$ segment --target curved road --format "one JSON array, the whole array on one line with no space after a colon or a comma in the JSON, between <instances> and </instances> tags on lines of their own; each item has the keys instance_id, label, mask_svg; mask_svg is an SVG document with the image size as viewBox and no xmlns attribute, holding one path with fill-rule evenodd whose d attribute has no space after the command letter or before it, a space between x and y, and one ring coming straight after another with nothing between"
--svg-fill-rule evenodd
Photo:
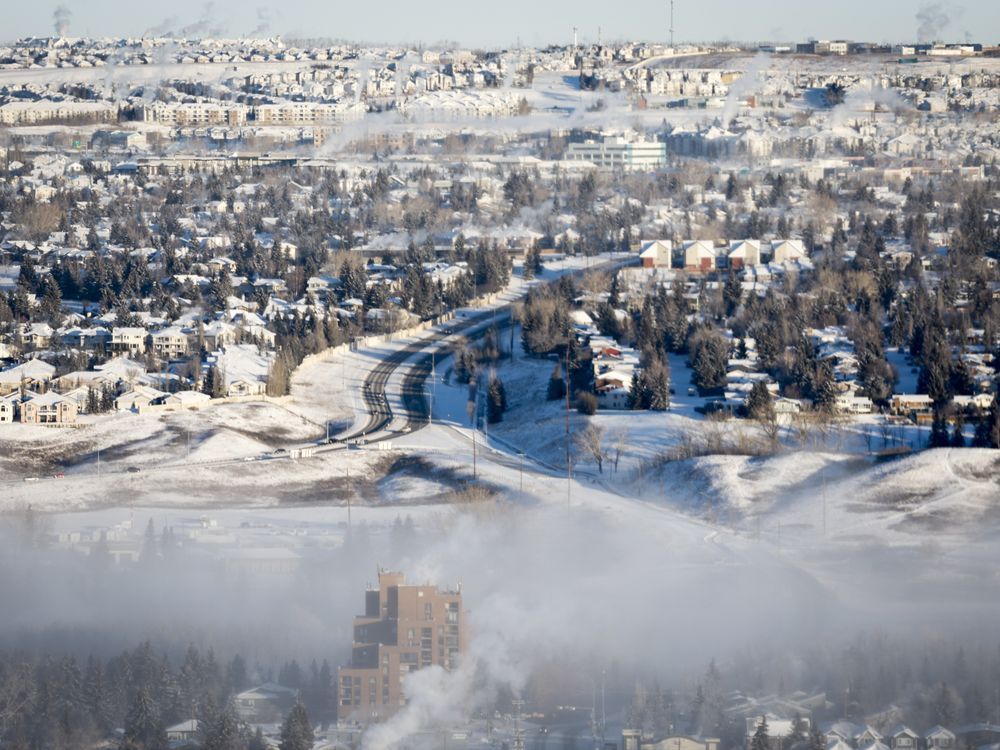
<instances>
[{"instance_id":1,"label":"curved road","mask_svg":"<svg viewBox=\"0 0 1000 750\"><path fill-rule=\"evenodd\" d=\"M509 325L512 302L497 308L471 314L447 324L429 336L413 342L386 357L367 375L363 387L363 396L369 416L368 422L361 428L339 436L339 440L346 442L369 439L373 434L387 431L395 416L386 394L387 383L396 370L420 353L425 353L410 364L402 385L401 394L404 412L401 416L408 421L403 428L386 435L387 439L412 432L426 426L429 409L424 389L426 380L431 370L432 360L440 342L452 336L486 331L488 323L495 321L501 328ZM591 271L624 266L635 261L635 255L625 260L611 260L586 269L573 270L570 275L576 276ZM554 284L559 277L546 281Z\"/></svg>"}]
</instances>

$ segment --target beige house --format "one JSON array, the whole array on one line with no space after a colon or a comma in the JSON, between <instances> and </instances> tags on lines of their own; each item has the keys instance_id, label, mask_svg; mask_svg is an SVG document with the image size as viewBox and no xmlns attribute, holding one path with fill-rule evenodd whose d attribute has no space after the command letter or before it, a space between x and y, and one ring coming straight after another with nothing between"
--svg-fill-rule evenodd
<instances>
[{"instance_id":1,"label":"beige house","mask_svg":"<svg viewBox=\"0 0 1000 750\"><path fill-rule=\"evenodd\" d=\"M800 240L781 240L779 241L773 241L771 245L772 261L779 264L787 262L800 260L806 257L806 253L804 243Z\"/></svg>"},{"instance_id":2,"label":"beige house","mask_svg":"<svg viewBox=\"0 0 1000 750\"><path fill-rule=\"evenodd\" d=\"M137 354L144 351L146 347L146 343L147 333L145 329L140 327L114 327L112 330L112 342L111 340L112 351L119 353Z\"/></svg>"},{"instance_id":3,"label":"beige house","mask_svg":"<svg viewBox=\"0 0 1000 750\"><path fill-rule=\"evenodd\" d=\"M761 261L761 244L759 240L747 240L731 241L728 256L731 268L738 269L760 265Z\"/></svg>"},{"instance_id":4,"label":"beige house","mask_svg":"<svg viewBox=\"0 0 1000 750\"><path fill-rule=\"evenodd\" d=\"M689 271L702 272L713 270L716 266L716 253L714 245L711 241L698 240L684 243L683 249L684 257L684 268Z\"/></svg>"},{"instance_id":5,"label":"beige house","mask_svg":"<svg viewBox=\"0 0 1000 750\"><path fill-rule=\"evenodd\" d=\"M672 242L668 240L656 240L645 243L639 256L643 268L670 268L672 257Z\"/></svg>"},{"instance_id":6,"label":"beige house","mask_svg":"<svg viewBox=\"0 0 1000 750\"><path fill-rule=\"evenodd\" d=\"M73 423L77 420L78 408L76 401L54 392L49 392L44 394L35 395L21 404L21 422L29 424L58 424Z\"/></svg>"},{"instance_id":7,"label":"beige house","mask_svg":"<svg viewBox=\"0 0 1000 750\"><path fill-rule=\"evenodd\" d=\"M172 326L156 332L151 335L152 350L158 355L166 359L175 359L185 356L188 352L188 335L178 326Z\"/></svg>"},{"instance_id":8,"label":"beige house","mask_svg":"<svg viewBox=\"0 0 1000 750\"><path fill-rule=\"evenodd\" d=\"M0 397L0 424L9 423L13 423L16 410L16 399L13 397Z\"/></svg>"}]
</instances>

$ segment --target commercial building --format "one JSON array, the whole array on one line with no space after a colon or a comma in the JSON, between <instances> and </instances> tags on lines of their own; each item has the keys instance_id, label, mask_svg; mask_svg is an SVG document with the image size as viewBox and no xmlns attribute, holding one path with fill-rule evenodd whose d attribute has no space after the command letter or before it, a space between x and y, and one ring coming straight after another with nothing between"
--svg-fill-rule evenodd
<instances>
[{"instance_id":1,"label":"commercial building","mask_svg":"<svg viewBox=\"0 0 1000 750\"><path fill-rule=\"evenodd\" d=\"M589 162L601 168L632 170L648 170L663 166L666 161L666 144L654 141L631 141L619 136L606 136L601 139L570 143L565 154L565 160Z\"/></svg>"},{"instance_id":2,"label":"commercial building","mask_svg":"<svg viewBox=\"0 0 1000 750\"><path fill-rule=\"evenodd\" d=\"M466 646L465 614L462 609L461 590L442 591L431 585L406 585L403 573L380 571L378 588L366 591L364 615L355 617L351 664L338 670L338 713L341 718L351 717L364 723L386 719L406 703L402 682L408 673L434 665L450 671L455 669Z\"/></svg>"}]
</instances>

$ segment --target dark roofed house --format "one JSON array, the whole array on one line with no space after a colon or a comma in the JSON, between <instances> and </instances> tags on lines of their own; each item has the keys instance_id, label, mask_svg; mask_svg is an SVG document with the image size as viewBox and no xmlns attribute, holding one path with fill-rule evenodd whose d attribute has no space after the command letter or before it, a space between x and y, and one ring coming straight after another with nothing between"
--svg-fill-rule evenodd
<instances>
[{"instance_id":1,"label":"dark roofed house","mask_svg":"<svg viewBox=\"0 0 1000 750\"><path fill-rule=\"evenodd\" d=\"M267 683L242 692L236 695L234 701L237 712L242 719L250 723L259 724L280 722L285 714L293 704L296 696L296 691L276 683Z\"/></svg>"},{"instance_id":2,"label":"dark roofed house","mask_svg":"<svg viewBox=\"0 0 1000 750\"><path fill-rule=\"evenodd\" d=\"M889 745L892 750L912 750L918 747L920 736L907 726L900 724L889 731L886 736L889 738Z\"/></svg>"}]
</instances>

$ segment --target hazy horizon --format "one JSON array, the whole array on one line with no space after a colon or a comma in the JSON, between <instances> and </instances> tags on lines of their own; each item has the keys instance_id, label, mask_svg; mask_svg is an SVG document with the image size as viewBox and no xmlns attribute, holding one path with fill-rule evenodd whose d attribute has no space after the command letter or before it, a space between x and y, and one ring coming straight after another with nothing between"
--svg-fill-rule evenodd
<instances>
[{"instance_id":1,"label":"hazy horizon","mask_svg":"<svg viewBox=\"0 0 1000 750\"><path fill-rule=\"evenodd\" d=\"M335 38L359 42L414 43L432 45L449 40L471 46L537 46L570 42L577 26L580 41L631 39L665 41L669 38L670 14L668 0L634 2L628 14L599 14L605 7L593 2L535 4L520 0L506 3L493 19L487 6L474 13L456 0L438 0L431 11L421 5L390 0L375 19L364 6L337 6L306 0L289 0L281 4L248 5L231 0L176 0L168 9L116 0L83 0L74 3L58 2L18 5L6 9L6 41L29 36L46 36L61 28L66 36L134 36L173 34L179 36L280 36L288 38ZM888 0L874 5L851 0L835 5L807 8L791 0L775 0L763 14L759 8L730 0L707 6L676 0L674 16L676 42L707 40L782 41L815 38L842 38L873 41L943 40L994 43L998 40L980 36L983 29L1000 30L1000 4L981 1L917 3L906 0Z\"/></svg>"}]
</instances>

